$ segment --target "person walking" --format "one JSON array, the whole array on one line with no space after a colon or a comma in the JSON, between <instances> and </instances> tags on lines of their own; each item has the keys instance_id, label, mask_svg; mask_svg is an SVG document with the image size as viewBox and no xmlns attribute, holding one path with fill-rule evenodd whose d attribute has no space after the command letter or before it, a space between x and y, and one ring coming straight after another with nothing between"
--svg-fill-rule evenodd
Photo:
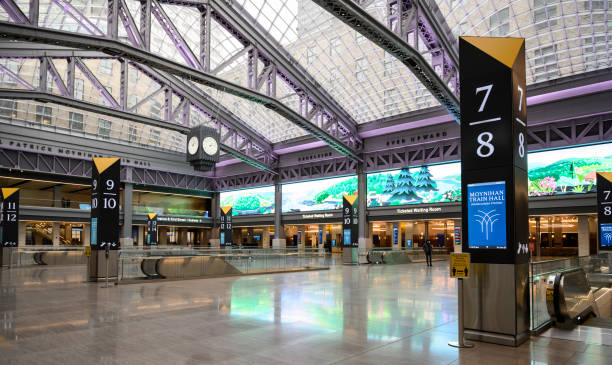
<instances>
[{"instance_id":1,"label":"person walking","mask_svg":"<svg viewBox=\"0 0 612 365\"><path fill-rule=\"evenodd\" d=\"M427 266L432 266L432 246L430 240L427 240L423 246L423 249L425 253Z\"/></svg>"}]
</instances>

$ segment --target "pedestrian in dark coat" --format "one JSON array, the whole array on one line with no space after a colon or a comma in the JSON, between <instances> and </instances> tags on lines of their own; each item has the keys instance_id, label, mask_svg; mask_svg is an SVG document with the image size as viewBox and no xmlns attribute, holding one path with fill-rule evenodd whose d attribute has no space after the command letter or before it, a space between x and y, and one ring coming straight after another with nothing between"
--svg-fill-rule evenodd
<instances>
[{"instance_id":1,"label":"pedestrian in dark coat","mask_svg":"<svg viewBox=\"0 0 612 365\"><path fill-rule=\"evenodd\" d=\"M425 253L427 266L432 266L432 246L430 240L428 240L424 243L423 248L423 249Z\"/></svg>"}]
</instances>

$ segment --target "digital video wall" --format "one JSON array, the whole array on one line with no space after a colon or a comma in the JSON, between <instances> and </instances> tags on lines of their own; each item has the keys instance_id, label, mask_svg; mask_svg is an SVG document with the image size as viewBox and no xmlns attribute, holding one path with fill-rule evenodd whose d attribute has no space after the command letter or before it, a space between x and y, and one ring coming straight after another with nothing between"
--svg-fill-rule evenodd
<instances>
[{"instance_id":1,"label":"digital video wall","mask_svg":"<svg viewBox=\"0 0 612 365\"><path fill-rule=\"evenodd\" d=\"M584 193L596 191L596 171L612 171L612 143L603 144L570 148L540 152L529 153L528 158L529 196L553 195L573 193Z\"/></svg>"},{"instance_id":2,"label":"digital video wall","mask_svg":"<svg viewBox=\"0 0 612 365\"><path fill-rule=\"evenodd\" d=\"M223 192L220 193L220 206L233 206L232 215L242 215L265 214L269 214L274 213L275 205L275 191L274 186L268 186L249 189Z\"/></svg>"},{"instance_id":3,"label":"digital video wall","mask_svg":"<svg viewBox=\"0 0 612 365\"><path fill-rule=\"evenodd\" d=\"M434 203L460 201L461 197L461 166L459 162L447 164L427 166L412 168L406 168L384 172L367 174L367 203L368 207L388 206L409 204Z\"/></svg>"},{"instance_id":4,"label":"digital video wall","mask_svg":"<svg viewBox=\"0 0 612 365\"><path fill-rule=\"evenodd\" d=\"M357 176L342 177L287 184L282 185L282 213L312 211L342 209L342 203L343 195L357 194Z\"/></svg>"},{"instance_id":5,"label":"digital video wall","mask_svg":"<svg viewBox=\"0 0 612 365\"><path fill-rule=\"evenodd\" d=\"M596 171L612 171L612 143L603 144L529 153L528 160L529 196L536 196L596 192ZM368 207L429 203L454 202L461 201L461 167L460 162L446 164L434 165L367 174L367 203Z\"/></svg>"}]
</instances>

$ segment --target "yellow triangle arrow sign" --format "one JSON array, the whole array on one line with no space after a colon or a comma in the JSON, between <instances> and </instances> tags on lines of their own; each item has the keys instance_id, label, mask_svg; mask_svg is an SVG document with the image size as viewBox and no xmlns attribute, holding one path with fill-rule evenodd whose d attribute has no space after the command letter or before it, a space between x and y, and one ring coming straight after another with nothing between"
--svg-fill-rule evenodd
<instances>
[{"instance_id":1,"label":"yellow triangle arrow sign","mask_svg":"<svg viewBox=\"0 0 612 365\"><path fill-rule=\"evenodd\" d=\"M512 68L521 48L524 43L524 38L512 38L490 37L474 37L466 36L461 38L508 67Z\"/></svg>"}]
</instances>

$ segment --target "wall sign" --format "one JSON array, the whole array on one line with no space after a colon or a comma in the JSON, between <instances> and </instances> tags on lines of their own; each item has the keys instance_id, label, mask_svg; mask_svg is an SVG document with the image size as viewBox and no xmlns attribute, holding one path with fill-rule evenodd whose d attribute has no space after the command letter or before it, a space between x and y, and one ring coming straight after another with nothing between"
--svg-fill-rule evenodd
<instances>
[{"instance_id":1,"label":"wall sign","mask_svg":"<svg viewBox=\"0 0 612 365\"><path fill-rule=\"evenodd\" d=\"M504 263L511 264L528 262L529 254L528 246L527 171L525 48L523 38L460 37L461 119L461 140L462 212L464 236L463 251L472 253L472 261L476 263Z\"/></svg>"},{"instance_id":2,"label":"wall sign","mask_svg":"<svg viewBox=\"0 0 612 365\"><path fill-rule=\"evenodd\" d=\"M158 243L158 214L156 213L148 213L147 218L147 224L148 236L147 243L150 245L157 245Z\"/></svg>"},{"instance_id":3,"label":"wall sign","mask_svg":"<svg viewBox=\"0 0 612 365\"><path fill-rule=\"evenodd\" d=\"M221 206L220 219L220 246L230 246L231 248L232 242L232 206Z\"/></svg>"},{"instance_id":4,"label":"wall sign","mask_svg":"<svg viewBox=\"0 0 612 365\"><path fill-rule=\"evenodd\" d=\"M120 248L119 235L120 231L119 222L120 168L120 158L101 158L93 158L92 178L91 215L91 240L90 244L93 250L104 250L108 244L111 250L117 250Z\"/></svg>"},{"instance_id":5,"label":"wall sign","mask_svg":"<svg viewBox=\"0 0 612 365\"><path fill-rule=\"evenodd\" d=\"M597 174L597 200L599 240L599 250L612 250L612 172L601 172Z\"/></svg>"},{"instance_id":6,"label":"wall sign","mask_svg":"<svg viewBox=\"0 0 612 365\"><path fill-rule=\"evenodd\" d=\"M398 235L399 237L398 227L394 227L393 230L393 244L398 244Z\"/></svg>"},{"instance_id":7,"label":"wall sign","mask_svg":"<svg viewBox=\"0 0 612 365\"><path fill-rule=\"evenodd\" d=\"M19 206L19 188L1 188L2 196L2 247L18 247Z\"/></svg>"},{"instance_id":8,"label":"wall sign","mask_svg":"<svg viewBox=\"0 0 612 365\"><path fill-rule=\"evenodd\" d=\"M358 207L356 203L358 195L343 195L343 245L346 246L358 247Z\"/></svg>"}]
</instances>

